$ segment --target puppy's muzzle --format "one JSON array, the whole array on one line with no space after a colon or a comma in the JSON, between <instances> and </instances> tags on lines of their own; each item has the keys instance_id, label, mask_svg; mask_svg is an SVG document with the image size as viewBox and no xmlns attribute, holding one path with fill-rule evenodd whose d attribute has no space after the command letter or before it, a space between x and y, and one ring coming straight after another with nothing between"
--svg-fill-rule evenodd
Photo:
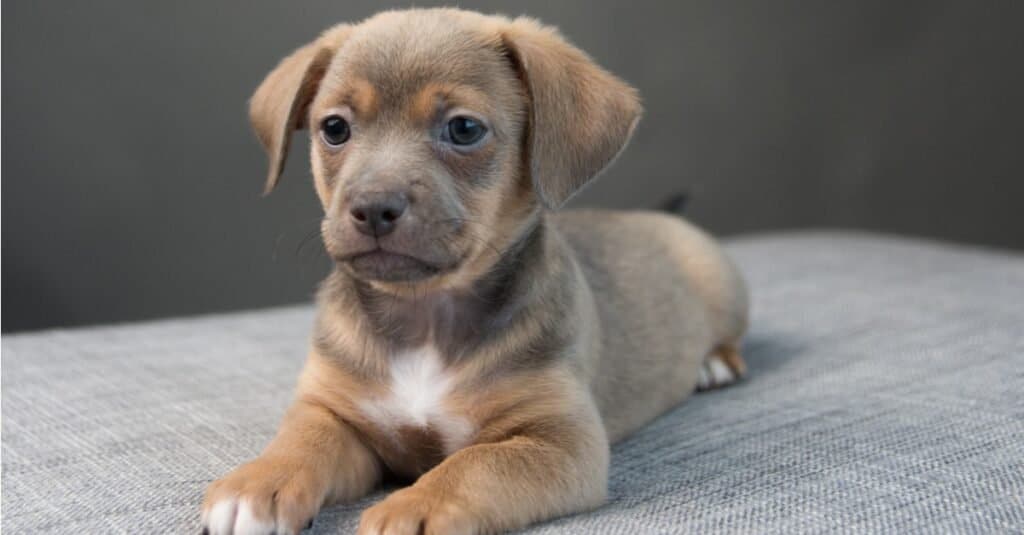
<instances>
[{"instance_id":1,"label":"puppy's muzzle","mask_svg":"<svg viewBox=\"0 0 1024 535\"><path fill-rule=\"evenodd\" d=\"M351 202L349 210L350 220L355 229L362 234L378 238L392 233L397 227L409 204L408 198L405 194L397 192L371 192L358 194Z\"/></svg>"}]
</instances>

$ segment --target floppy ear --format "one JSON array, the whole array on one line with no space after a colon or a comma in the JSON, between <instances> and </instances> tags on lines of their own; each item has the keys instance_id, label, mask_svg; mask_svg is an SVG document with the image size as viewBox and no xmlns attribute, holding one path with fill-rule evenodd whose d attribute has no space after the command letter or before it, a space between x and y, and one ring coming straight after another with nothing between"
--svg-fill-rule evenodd
<instances>
[{"instance_id":1,"label":"floppy ear","mask_svg":"<svg viewBox=\"0 0 1024 535\"><path fill-rule=\"evenodd\" d=\"M517 18L502 30L502 41L525 83L530 103L527 147L534 190L544 206L550 209L558 208L610 163L625 146L639 120L642 110L636 90L595 64L585 53L570 44L553 28L544 26L530 18Z\"/></svg>"},{"instance_id":2,"label":"floppy ear","mask_svg":"<svg viewBox=\"0 0 1024 535\"><path fill-rule=\"evenodd\" d=\"M250 99L249 112L251 123L258 138L268 153L269 166L264 193L269 193L277 184L286 159L292 132L304 126L309 106L332 59L351 31L351 25L341 25L328 30L313 42L299 49L284 59L266 77Z\"/></svg>"}]
</instances>

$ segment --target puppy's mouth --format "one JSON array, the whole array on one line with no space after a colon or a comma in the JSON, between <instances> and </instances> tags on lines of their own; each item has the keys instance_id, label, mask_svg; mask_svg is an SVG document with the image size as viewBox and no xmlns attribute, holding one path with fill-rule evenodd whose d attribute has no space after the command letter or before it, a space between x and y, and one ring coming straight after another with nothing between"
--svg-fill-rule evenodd
<instances>
[{"instance_id":1,"label":"puppy's mouth","mask_svg":"<svg viewBox=\"0 0 1024 535\"><path fill-rule=\"evenodd\" d=\"M363 279L387 282L406 282L422 280L455 268L452 266L446 266L434 264L412 256L377 248L373 250L348 256L338 260L346 263L356 276Z\"/></svg>"}]
</instances>

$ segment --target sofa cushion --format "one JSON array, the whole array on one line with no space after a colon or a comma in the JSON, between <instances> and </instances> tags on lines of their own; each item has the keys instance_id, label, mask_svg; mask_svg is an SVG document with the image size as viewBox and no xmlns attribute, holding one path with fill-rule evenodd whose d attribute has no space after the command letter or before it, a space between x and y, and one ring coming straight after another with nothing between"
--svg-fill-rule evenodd
<instances>
[{"instance_id":1,"label":"sofa cushion","mask_svg":"<svg viewBox=\"0 0 1024 535\"><path fill-rule=\"evenodd\" d=\"M753 325L745 345L750 377L734 387L697 395L613 449L609 503L596 511L560 519L526 530L531 533L854 532L1024 531L1024 257L1011 253L904 239L841 233L801 233L762 236L730 241L729 248L747 276L753 293ZM198 533L198 506L206 484L259 452L273 434L305 356L313 313L308 305L252 312L4 336L2 343L2 529L7 532L130 533ZM355 528L360 510L383 496L379 493L357 503L331 508L317 517L314 533L349 533Z\"/></svg>"}]
</instances>

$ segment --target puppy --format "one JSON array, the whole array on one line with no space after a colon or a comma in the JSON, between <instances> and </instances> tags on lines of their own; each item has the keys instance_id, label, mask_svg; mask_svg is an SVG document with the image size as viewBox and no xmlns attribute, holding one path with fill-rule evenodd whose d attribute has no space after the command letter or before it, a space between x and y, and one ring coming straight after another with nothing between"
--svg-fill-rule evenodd
<instances>
[{"instance_id":1,"label":"puppy","mask_svg":"<svg viewBox=\"0 0 1024 535\"><path fill-rule=\"evenodd\" d=\"M387 475L415 481L362 513L359 534L470 534L503 532L545 519L596 507L605 499L610 444L623 438L699 389L729 384L745 370L737 348L747 322L747 293L736 269L708 236L676 217L652 213L588 211L553 212L615 158L632 134L642 110L635 90L599 67L552 29L525 17L513 20L450 9L384 12L359 24L335 26L282 61L262 83L251 100L251 123L270 156L266 191L276 186L294 129L309 128L315 188L323 206L322 237L336 268L321 285L311 350L294 399L274 439L258 457L210 485L202 508L203 529L213 534L297 533L326 505L367 495Z\"/></svg>"}]
</instances>

